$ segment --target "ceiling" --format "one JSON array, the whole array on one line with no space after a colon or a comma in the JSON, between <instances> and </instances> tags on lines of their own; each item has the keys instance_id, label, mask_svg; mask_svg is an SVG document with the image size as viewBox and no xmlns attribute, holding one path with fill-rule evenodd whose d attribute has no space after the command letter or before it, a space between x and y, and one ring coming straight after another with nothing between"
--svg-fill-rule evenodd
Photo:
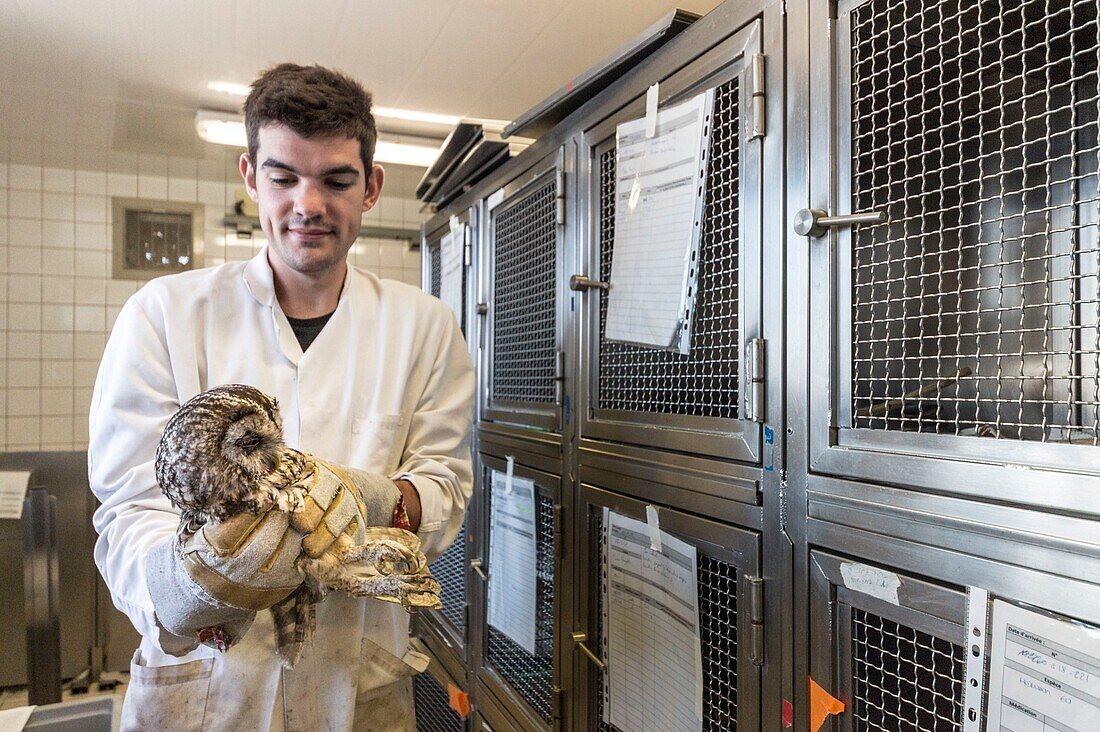
<instances>
[{"instance_id":1,"label":"ceiling","mask_svg":"<svg viewBox=\"0 0 1100 732\"><path fill-rule=\"evenodd\" d=\"M80 118L119 144L120 135L153 136L152 144L171 145L169 127L186 136L197 107L236 110L241 99L207 89L210 80L249 83L260 69L281 61L330 65L359 77L374 94L377 105L468 117L511 120L608 55L677 6L703 15L719 4L719 0L439 0L317 0L308 3L279 0L93 0L46 2L39 0L0 0L0 46L5 52L0 73L0 121L29 131L51 126L48 116ZM132 113L135 106L175 111L161 122L151 112Z\"/></svg>"}]
</instances>

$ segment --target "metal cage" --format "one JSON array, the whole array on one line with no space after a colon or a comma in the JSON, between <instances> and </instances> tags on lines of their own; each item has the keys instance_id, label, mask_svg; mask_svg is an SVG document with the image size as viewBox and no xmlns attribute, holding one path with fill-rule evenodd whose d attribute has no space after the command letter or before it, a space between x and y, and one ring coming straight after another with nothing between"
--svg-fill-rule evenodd
<instances>
[{"instance_id":1,"label":"metal cage","mask_svg":"<svg viewBox=\"0 0 1100 732\"><path fill-rule=\"evenodd\" d=\"M901 474L932 487L945 482L944 468L900 464L890 455L1012 464L1080 473L1092 488L1100 487L1100 328L1098 127L1097 10L1094 2L1028 0L974 3L940 0L899 4L876 0L846 1L837 7L833 50L820 43L818 54L834 52L835 138L819 123L814 143L836 148L836 210L885 213L889 221L837 230L835 261L822 239L812 242L814 277L836 268L827 303L814 303L810 309L820 326L811 337L811 361L834 364L812 374L813 456L820 471L888 481ZM1018 489L1011 499L1097 512L1100 503L1072 497L1068 482L1039 497ZM991 484L1017 484L979 467L958 483L958 490L982 495Z\"/></svg>"},{"instance_id":2,"label":"metal cage","mask_svg":"<svg viewBox=\"0 0 1100 732\"><path fill-rule=\"evenodd\" d=\"M751 730L759 728L760 670L758 666L762 625L754 626L753 594L759 568L758 536L753 532L702 519L677 511L660 509L660 528L696 547L700 643L702 665L704 730ZM587 600L587 622L586 647L606 662L606 640L603 626L608 579L603 524L604 508L642 521L646 520L645 503L589 485L582 485L587 529L585 560ZM605 692L604 675L577 653L578 662L590 671L587 675L587 728L610 732L618 730L604 719Z\"/></svg>"},{"instance_id":3,"label":"metal cage","mask_svg":"<svg viewBox=\"0 0 1100 732\"><path fill-rule=\"evenodd\" d=\"M426 232L422 239L422 288L435 297L440 297L442 292L442 256L441 245L443 237L449 232L449 221L443 225ZM468 325L471 283L471 266L473 242L477 235L475 210L469 210L456 217L462 225L468 229L463 258L461 291L463 307L461 314L458 318L463 335L469 340L470 336Z\"/></svg>"},{"instance_id":4,"label":"metal cage","mask_svg":"<svg viewBox=\"0 0 1100 732\"><path fill-rule=\"evenodd\" d=\"M523 720L533 729L550 728L560 716L560 673L556 662L559 643L559 628L556 620L558 609L562 601L559 581L561 552L560 477L529 467L518 454L513 467L513 475L535 481L535 543L535 653L531 653L485 620L482 628L479 680L489 688L513 717ZM493 471L507 472L507 462L494 456L481 454L481 488L487 516L485 564L489 577L493 572L494 564L508 561L508 556L494 556L491 515L495 508L491 476ZM483 606L487 617L491 600L486 582Z\"/></svg>"},{"instance_id":5,"label":"metal cage","mask_svg":"<svg viewBox=\"0 0 1100 732\"><path fill-rule=\"evenodd\" d=\"M588 290L584 337L590 358L582 367L581 433L587 437L756 461L759 455L759 432L753 421L755 391L746 388L741 366L747 350L745 343L760 336L760 141L752 134L751 107L761 42L758 22L728 39L680 73L661 82L661 106L677 103L709 88L716 88L715 103L708 119L711 127L699 261L698 288L689 354L606 340L604 336L609 292L605 289ZM616 166L615 127L642 114L640 98L624 110L585 132L581 158L586 169L589 253L585 267L603 282L609 281L614 253Z\"/></svg>"},{"instance_id":6,"label":"metal cage","mask_svg":"<svg viewBox=\"0 0 1100 732\"><path fill-rule=\"evenodd\" d=\"M503 199L488 210L488 235L486 256L488 293L488 320L486 324L485 401L483 412L486 419L558 431L563 362L559 316L562 226L559 222L564 205L559 153L552 167L545 164L506 187Z\"/></svg>"},{"instance_id":7,"label":"metal cage","mask_svg":"<svg viewBox=\"0 0 1100 732\"><path fill-rule=\"evenodd\" d=\"M413 691L417 732L465 732L469 727L468 721L463 719L450 705L450 696L447 685L452 682L438 678L430 672L423 672L413 678Z\"/></svg>"},{"instance_id":8,"label":"metal cage","mask_svg":"<svg viewBox=\"0 0 1100 732\"><path fill-rule=\"evenodd\" d=\"M835 718L833 729L860 732L950 732L962 729L966 661L965 654L966 592L891 570L875 569L898 577L897 602L860 591L867 588L845 573L845 567L865 566L858 561L815 550L811 560L811 677L846 705L846 711Z\"/></svg>"}]
</instances>

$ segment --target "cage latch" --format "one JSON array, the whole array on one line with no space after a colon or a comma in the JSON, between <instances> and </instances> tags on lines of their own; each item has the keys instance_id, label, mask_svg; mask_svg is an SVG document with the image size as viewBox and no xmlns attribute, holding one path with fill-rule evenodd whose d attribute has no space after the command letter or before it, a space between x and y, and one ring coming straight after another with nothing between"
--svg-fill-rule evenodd
<instances>
[{"instance_id":1,"label":"cage latch","mask_svg":"<svg viewBox=\"0 0 1100 732\"><path fill-rule=\"evenodd\" d=\"M571 634L576 647L580 649L600 671L606 670L606 664L586 646L587 634L583 632L578 631Z\"/></svg>"},{"instance_id":2,"label":"cage latch","mask_svg":"<svg viewBox=\"0 0 1100 732\"><path fill-rule=\"evenodd\" d=\"M764 580L760 577L746 576L748 605L750 614L750 628L749 641L750 661L757 666L763 666L764 662Z\"/></svg>"},{"instance_id":3,"label":"cage latch","mask_svg":"<svg viewBox=\"0 0 1100 732\"><path fill-rule=\"evenodd\" d=\"M484 568L483 562L479 559L472 559L469 563L470 568L479 576L482 581L486 582L489 580Z\"/></svg>"},{"instance_id":4,"label":"cage latch","mask_svg":"<svg viewBox=\"0 0 1100 732\"><path fill-rule=\"evenodd\" d=\"M764 407L765 357L764 338L754 338L747 341L745 355L745 420L753 422L763 422Z\"/></svg>"},{"instance_id":5,"label":"cage latch","mask_svg":"<svg viewBox=\"0 0 1100 732\"><path fill-rule=\"evenodd\" d=\"M825 211L818 209L802 209L796 213L793 224L793 228L798 235L816 238L823 236L832 228L849 227L865 224L879 224L888 223L888 215L882 211L874 211L832 216Z\"/></svg>"},{"instance_id":6,"label":"cage latch","mask_svg":"<svg viewBox=\"0 0 1100 732\"><path fill-rule=\"evenodd\" d=\"M597 288L603 290L609 290L610 286L609 283L600 281L594 280L585 275L575 274L570 277L569 284L570 291L585 291L589 289Z\"/></svg>"}]
</instances>

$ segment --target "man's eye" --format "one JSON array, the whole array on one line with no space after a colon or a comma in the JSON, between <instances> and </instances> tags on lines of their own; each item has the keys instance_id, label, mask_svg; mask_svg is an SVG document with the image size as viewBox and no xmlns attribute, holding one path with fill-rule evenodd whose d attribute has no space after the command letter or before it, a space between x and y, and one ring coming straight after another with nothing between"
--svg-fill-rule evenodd
<instances>
[{"instance_id":1,"label":"man's eye","mask_svg":"<svg viewBox=\"0 0 1100 732\"><path fill-rule=\"evenodd\" d=\"M346 190L351 188L353 184L349 182L343 181L334 180L329 182L330 186L338 190Z\"/></svg>"},{"instance_id":2,"label":"man's eye","mask_svg":"<svg viewBox=\"0 0 1100 732\"><path fill-rule=\"evenodd\" d=\"M285 186L293 184L293 179L286 177L274 177L270 179L271 183L276 186Z\"/></svg>"}]
</instances>

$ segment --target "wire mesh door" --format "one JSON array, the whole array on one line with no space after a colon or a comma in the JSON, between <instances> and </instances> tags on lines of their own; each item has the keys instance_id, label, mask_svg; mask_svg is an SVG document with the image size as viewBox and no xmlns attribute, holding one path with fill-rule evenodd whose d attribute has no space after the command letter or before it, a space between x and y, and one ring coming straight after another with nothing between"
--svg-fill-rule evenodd
<instances>
[{"instance_id":1,"label":"wire mesh door","mask_svg":"<svg viewBox=\"0 0 1100 732\"><path fill-rule=\"evenodd\" d=\"M482 454L482 491L488 510L486 563L488 578L485 597L486 619L481 640L480 680L494 691L500 702L515 718L527 720L533 728L554 728L561 717L557 657L559 629L555 620L561 599L559 578L561 546L560 478L522 465L522 456L509 467L509 461ZM509 494L521 497L524 482L533 483L529 499L514 500Z\"/></svg>"},{"instance_id":2,"label":"wire mesh door","mask_svg":"<svg viewBox=\"0 0 1100 732\"><path fill-rule=\"evenodd\" d=\"M699 662L702 690L703 731L755 730L759 728L760 668L754 664L754 654L762 661L762 622L754 627L750 587L758 572L758 536L753 532L702 519L681 512L661 509L659 513L660 529L692 546L696 552L696 574ZM585 647L609 665L607 626L611 604L608 598L616 581L610 579L606 523L612 513L645 522L646 503L586 485L582 487L587 513L586 565L587 599L580 616L588 618ZM607 732L634 732L612 724L608 697L610 673L633 674L637 669L614 669L612 665L601 671L577 652L577 663L583 664L588 682L587 728ZM638 656L669 676L656 680L657 688L679 686L684 680L668 671L661 658L654 658L645 629L641 629L635 645Z\"/></svg>"},{"instance_id":3,"label":"wire mesh door","mask_svg":"<svg viewBox=\"0 0 1100 732\"><path fill-rule=\"evenodd\" d=\"M429 671L416 675L413 679L413 690L417 732L463 732L470 728L469 722L461 717L451 706L451 690L447 687L455 685L450 680L439 678Z\"/></svg>"},{"instance_id":4,"label":"wire mesh door","mask_svg":"<svg viewBox=\"0 0 1100 732\"><path fill-rule=\"evenodd\" d=\"M746 355L745 341L760 335L760 140L751 135L750 113L753 88L753 61L760 48L758 27L754 23L673 79L661 82L662 108L714 87L716 97L708 118L710 139L704 158L706 170L695 305L689 353L609 340L605 337L609 299L614 297L613 289L588 290L587 340L592 357L584 374L583 436L756 461L759 436L753 417L755 391L746 389L741 364ZM614 258L617 175L616 126L645 114L641 99L621 113L586 132L590 254L587 265L591 278L610 283Z\"/></svg>"},{"instance_id":5,"label":"wire mesh door","mask_svg":"<svg viewBox=\"0 0 1100 732\"><path fill-rule=\"evenodd\" d=\"M486 419L558 431L563 369L558 316L558 284L560 277L560 247L562 227L559 223L559 206L563 205L563 182L556 174L556 167L540 172L506 187L504 200L489 210L488 282L490 290L488 336L485 367L486 379L484 415Z\"/></svg>"},{"instance_id":6,"label":"wire mesh door","mask_svg":"<svg viewBox=\"0 0 1100 732\"><path fill-rule=\"evenodd\" d=\"M442 242L444 237L451 233L449 223L428 232L424 239L422 261L422 289L440 299L443 295L443 269ZM464 336L469 340L467 328L467 312L472 241L476 234L472 227L472 217L468 214L457 217L462 242L457 245L462 256L460 294L461 312L456 315Z\"/></svg>"},{"instance_id":7,"label":"wire mesh door","mask_svg":"<svg viewBox=\"0 0 1100 732\"><path fill-rule=\"evenodd\" d=\"M818 455L849 471L841 456L822 456L830 428L839 428L833 443L846 447L1021 464L1100 475L1100 287L1097 238L1100 185L1098 174L1098 11L1092 0L998 0L976 3L948 0L841 2L836 21L836 207L842 212L883 212L889 221L837 230L835 307L811 307L823 330L832 317L836 327L835 388L828 387L829 371L819 368L812 397ZM817 363L828 347L823 334L810 358ZM814 266L830 266L823 252ZM823 239L809 245L823 251Z\"/></svg>"},{"instance_id":8,"label":"wire mesh door","mask_svg":"<svg viewBox=\"0 0 1100 732\"><path fill-rule=\"evenodd\" d=\"M962 729L964 684L966 676L965 640L966 594L960 591L880 567L875 567L815 550L811 564L811 643L811 678L845 704L845 711L832 719L833 729L848 732L954 732ZM892 585L896 597L886 597Z\"/></svg>"}]
</instances>

